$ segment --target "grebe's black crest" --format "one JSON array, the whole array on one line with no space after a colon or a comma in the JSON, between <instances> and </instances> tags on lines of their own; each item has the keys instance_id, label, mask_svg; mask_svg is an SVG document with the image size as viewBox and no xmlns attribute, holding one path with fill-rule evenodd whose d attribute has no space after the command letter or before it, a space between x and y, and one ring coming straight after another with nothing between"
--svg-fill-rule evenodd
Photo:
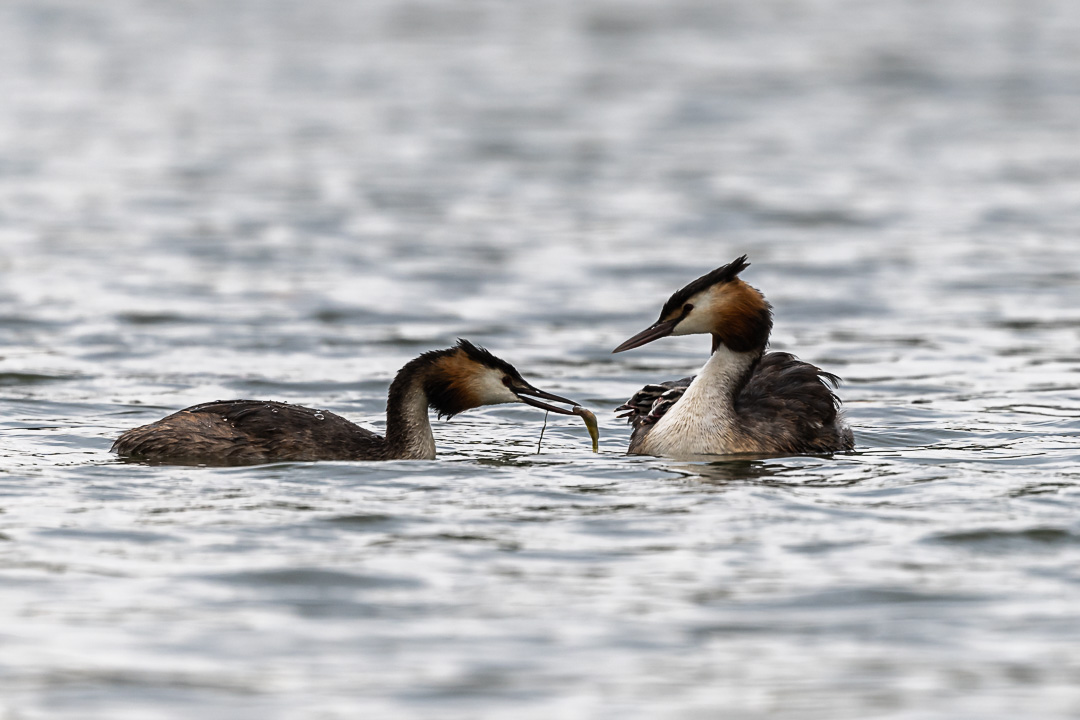
<instances>
[{"instance_id":1,"label":"grebe's black crest","mask_svg":"<svg viewBox=\"0 0 1080 720\"><path fill-rule=\"evenodd\" d=\"M456 347L461 349L472 359L478 363L503 372L510 377L519 380L524 384L524 381L516 368L508 362L496 356L485 348L476 345L465 339L459 338Z\"/></svg>"},{"instance_id":2,"label":"grebe's black crest","mask_svg":"<svg viewBox=\"0 0 1080 720\"><path fill-rule=\"evenodd\" d=\"M748 256L744 254L730 263L714 270L698 278L674 293L665 304L660 314L660 320L666 319L676 311L681 309L690 298L716 284L730 282L737 278L740 272L749 267Z\"/></svg>"}]
</instances>

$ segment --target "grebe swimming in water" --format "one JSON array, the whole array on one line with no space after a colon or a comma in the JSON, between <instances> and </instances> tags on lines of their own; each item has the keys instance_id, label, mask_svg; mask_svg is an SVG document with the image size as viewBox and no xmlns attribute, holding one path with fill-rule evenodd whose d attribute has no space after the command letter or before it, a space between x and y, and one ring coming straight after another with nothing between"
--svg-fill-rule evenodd
<instances>
[{"instance_id":1,"label":"grebe swimming in water","mask_svg":"<svg viewBox=\"0 0 1080 720\"><path fill-rule=\"evenodd\" d=\"M664 306L657 322L620 345L612 352L622 352L670 335L712 334L712 355L696 377L646 386L619 408L633 427L628 453L663 456L746 453L775 455L827 453L853 450L853 435L838 413L839 400L830 387L836 387L840 379L785 352L765 352L772 326L772 309L761 293L737 277L749 264L746 255L697 279L673 294Z\"/></svg>"},{"instance_id":2,"label":"grebe swimming in water","mask_svg":"<svg viewBox=\"0 0 1080 720\"><path fill-rule=\"evenodd\" d=\"M182 464L235 465L285 461L435 459L436 449L428 415L429 407L443 418L483 405L520 402L567 416L575 412L536 400L540 398L577 406L571 400L537 389L527 382L512 365L464 339L452 348L426 352L403 366L389 387L385 438L330 412L277 402L250 400L218 401L186 408L153 423L124 432L111 449L123 456L145 461Z\"/></svg>"}]
</instances>

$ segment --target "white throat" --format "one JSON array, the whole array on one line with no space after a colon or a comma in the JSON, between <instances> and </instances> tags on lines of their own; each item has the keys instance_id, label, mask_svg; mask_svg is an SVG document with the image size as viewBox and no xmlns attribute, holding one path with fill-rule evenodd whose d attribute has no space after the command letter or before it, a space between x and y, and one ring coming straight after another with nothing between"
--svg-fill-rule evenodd
<instances>
[{"instance_id":1,"label":"white throat","mask_svg":"<svg viewBox=\"0 0 1080 720\"><path fill-rule=\"evenodd\" d=\"M738 427L734 404L734 395L741 379L759 356L759 352L734 352L722 344L712 355L679 400L661 418L645 436L641 449L644 454L663 456L685 456L703 454L731 454L745 451L739 439L743 436Z\"/></svg>"}]
</instances>

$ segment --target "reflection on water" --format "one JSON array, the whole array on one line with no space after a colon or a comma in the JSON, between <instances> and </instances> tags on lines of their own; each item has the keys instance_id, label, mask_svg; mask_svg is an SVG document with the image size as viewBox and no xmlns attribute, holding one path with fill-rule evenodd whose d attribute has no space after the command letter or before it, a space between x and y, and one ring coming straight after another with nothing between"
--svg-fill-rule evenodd
<instances>
[{"instance_id":1,"label":"reflection on water","mask_svg":"<svg viewBox=\"0 0 1080 720\"><path fill-rule=\"evenodd\" d=\"M147 3L13 0L0 9L0 233L0 642L0 717L496 717L995 718L1076 716L1080 490L1080 253L1080 75L1080 9L1066 0L914 3L664 1L524 4L312 1ZM753 264L743 275L775 305L774 346L836 372L860 451L834 457L671 460L623 456L630 430L609 412L645 383L687 376L706 360L707 338L671 338L622 357L609 350L651 320L673 289L746 251ZM437 462L283 464L221 470L120 463L106 451L120 431L201 401L248 396L310 404L381 429L387 384L406 360L463 336L484 344L552 392L582 399L602 423L598 456L578 418L552 418L536 455L543 415L530 408L492 407L436 423Z\"/></svg>"},{"instance_id":2,"label":"reflection on water","mask_svg":"<svg viewBox=\"0 0 1080 720\"><path fill-rule=\"evenodd\" d=\"M736 459L732 460L722 460L681 465L669 465L667 469L688 478L692 478L719 485L742 482L755 482L768 483L772 480L778 479L788 470L788 466L781 462L770 463L764 460Z\"/></svg>"}]
</instances>

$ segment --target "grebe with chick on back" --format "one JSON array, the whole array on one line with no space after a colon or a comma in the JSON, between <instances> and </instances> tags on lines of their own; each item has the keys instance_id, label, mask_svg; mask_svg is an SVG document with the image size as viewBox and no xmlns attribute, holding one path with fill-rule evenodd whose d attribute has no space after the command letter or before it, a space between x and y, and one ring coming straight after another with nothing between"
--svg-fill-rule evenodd
<instances>
[{"instance_id":1,"label":"grebe with chick on back","mask_svg":"<svg viewBox=\"0 0 1080 720\"><path fill-rule=\"evenodd\" d=\"M613 352L629 350L670 335L711 334L712 354L696 377L646 386L618 409L633 427L628 453L661 456L752 454L772 455L815 454L849 451L854 448L854 436L839 412L840 401L833 391L840 378L784 352L765 352L772 327L772 308L760 292L737 277L749 264L746 254L688 284L669 297L657 322L618 346Z\"/></svg>"},{"instance_id":2,"label":"grebe with chick on back","mask_svg":"<svg viewBox=\"0 0 1080 720\"><path fill-rule=\"evenodd\" d=\"M123 432L111 448L121 456L143 461L173 464L236 465L289 461L435 459L436 451L427 409L447 417L484 405L520 402L560 414L582 414L543 402L539 398L568 404L581 411L576 402L535 388L509 363L464 339L452 348L426 352L404 365L388 388L386 436L380 436L333 413L279 402L252 400L215 401L186 408L153 423Z\"/></svg>"}]
</instances>

